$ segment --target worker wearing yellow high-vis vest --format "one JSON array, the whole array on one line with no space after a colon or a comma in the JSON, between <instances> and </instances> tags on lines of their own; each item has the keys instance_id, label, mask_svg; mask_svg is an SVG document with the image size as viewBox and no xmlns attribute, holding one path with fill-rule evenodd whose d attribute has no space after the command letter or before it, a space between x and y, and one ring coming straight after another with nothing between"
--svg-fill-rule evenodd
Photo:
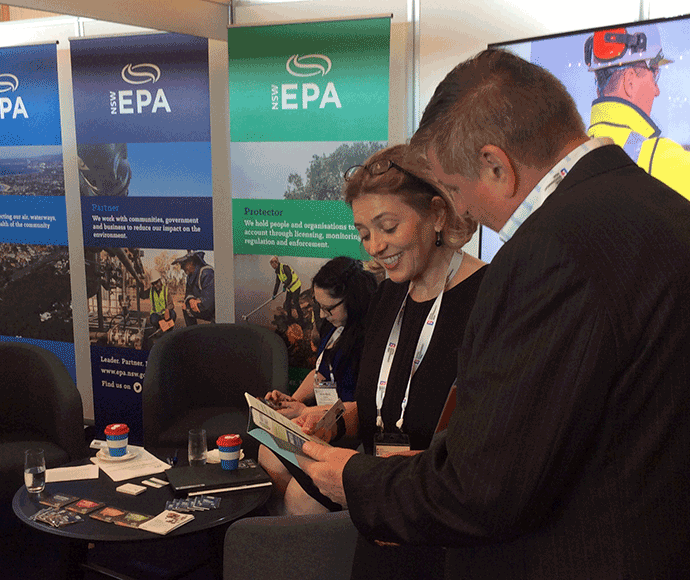
<instances>
[{"instance_id":1,"label":"worker wearing yellow high-vis vest","mask_svg":"<svg viewBox=\"0 0 690 580\"><path fill-rule=\"evenodd\" d=\"M650 117L653 101L660 93L658 82L662 66L674 62L664 57L658 27L654 24L626 28L622 27L596 32L585 41L585 59L590 71L595 72L598 98L592 104L590 124L588 134L592 137L610 137L642 168L677 191L690 200L690 153L677 143L661 135L661 130Z\"/></svg>"},{"instance_id":2,"label":"worker wearing yellow high-vis vest","mask_svg":"<svg viewBox=\"0 0 690 580\"><path fill-rule=\"evenodd\" d=\"M150 273L151 281L151 285L149 289L142 292L142 296L150 299L151 305L150 320L155 332L159 330L164 332L173 328L176 317L173 302L169 294L169 290L167 286L163 281L162 276L158 271L154 270Z\"/></svg>"},{"instance_id":3,"label":"worker wearing yellow high-vis vest","mask_svg":"<svg viewBox=\"0 0 690 580\"><path fill-rule=\"evenodd\" d=\"M270 260L270 264L276 273L276 279L273 291L273 298L276 298L281 282L286 293L284 305L287 315L288 320L294 320L292 313L292 307L296 310L300 324L303 320L303 314L299 302L299 298L301 291L301 280L295 271L289 265L280 263L277 256L273 256Z\"/></svg>"}]
</instances>

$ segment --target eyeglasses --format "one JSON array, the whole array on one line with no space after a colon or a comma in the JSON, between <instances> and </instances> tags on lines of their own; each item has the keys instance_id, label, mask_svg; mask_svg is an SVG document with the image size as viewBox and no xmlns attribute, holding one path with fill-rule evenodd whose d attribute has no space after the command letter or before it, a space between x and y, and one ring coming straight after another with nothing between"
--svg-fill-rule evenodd
<instances>
[{"instance_id":1,"label":"eyeglasses","mask_svg":"<svg viewBox=\"0 0 690 580\"><path fill-rule=\"evenodd\" d=\"M344 181L351 181L361 169L365 170L373 177L379 176L394 168L403 173L411 175L409 172L399 165L390 160L381 160L368 165L354 165L347 169L343 175Z\"/></svg>"},{"instance_id":2,"label":"eyeglasses","mask_svg":"<svg viewBox=\"0 0 690 580\"><path fill-rule=\"evenodd\" d=\"M345 297L338 302L336 304L329 307L326 307L316 302L322 311L323 310L328 316L332 315L332 312L342 304L345 302Z\"/></svg>"}]
</instances>

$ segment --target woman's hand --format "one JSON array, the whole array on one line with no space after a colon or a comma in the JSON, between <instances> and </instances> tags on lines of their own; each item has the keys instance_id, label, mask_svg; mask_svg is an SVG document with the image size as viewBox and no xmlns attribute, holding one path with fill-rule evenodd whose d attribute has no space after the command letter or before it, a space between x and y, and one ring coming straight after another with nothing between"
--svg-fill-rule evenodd
<instances>
[{"instance_id":1,"label":"woman's hand","mask_svg":"<svg viewBox=\"0 0 690 580\"><path fill-rule=\"evenodd\" d=\"M274 410L289 419L292 419L298 416L306 407L303 403L288 395L277 390L274 390L267 393L264 398L268 403L273 405Z\"/></svg>"},{"instance_id":2,"label":"woman's hand","mask_svg":"<svg viewBox=\"0 0 690 580\"><path fill-rule=\"evenodd\" d=\"M305 404L294 399L282 401L282 406L275 411L289 419L295 419L307 408Z\"/></svg>"}]
</instances>

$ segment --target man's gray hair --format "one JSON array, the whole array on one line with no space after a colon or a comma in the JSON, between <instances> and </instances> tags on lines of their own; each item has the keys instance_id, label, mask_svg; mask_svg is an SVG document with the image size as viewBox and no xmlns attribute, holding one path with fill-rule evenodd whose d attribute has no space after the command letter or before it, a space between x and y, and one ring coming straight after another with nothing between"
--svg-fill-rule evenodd
<instances>
[{"instance_id":1,"label":"man's gray hair","mask_svg":"<svg viewBox=\"0 0 690 580\"><path fill-rule=\"evenodd\" d=\"M557 161L554 157L571 139L585 135L585 127L573 100L561 82L549 72L504 50L488 49L455 67L438 86L424 113L418 130L411 140L411 147L422 155L433 149L444 171L476 179L479 174L479 153L482 147L489 144L499 147L512 159L524 165L541 168L548 167Z\"/></svg>"}]
</instances>

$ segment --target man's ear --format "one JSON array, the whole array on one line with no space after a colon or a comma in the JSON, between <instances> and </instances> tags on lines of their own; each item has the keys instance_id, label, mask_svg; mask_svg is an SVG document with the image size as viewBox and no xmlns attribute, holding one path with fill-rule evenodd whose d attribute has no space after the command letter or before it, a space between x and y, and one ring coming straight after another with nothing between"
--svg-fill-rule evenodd
<instances>
[{"instance_id":1,"label":"man's ear","mask_svg":"<svg viewBox=\"0 0 690 580\"><path fill-rule=\"evenodd\" d=\"M636 73L633 67L630 67L623 71L623 76L622 80L621 85L622 90L625 96L628 100L632 100L633 96L634 96L638 78Z\"/></svg>"},{"instance_id":2,"label":"man's ear","mask_svg":"<svg viewBox=\"0 0 690 580\"><path fill-rule=\"evenodd\" d=\"M516 193L517 175L509 156L500 148L493 145L486 145L481 148L479 153L480 171L480 180L498 195L504 198L512 198Z\"/></svg>"}]
</instances>

